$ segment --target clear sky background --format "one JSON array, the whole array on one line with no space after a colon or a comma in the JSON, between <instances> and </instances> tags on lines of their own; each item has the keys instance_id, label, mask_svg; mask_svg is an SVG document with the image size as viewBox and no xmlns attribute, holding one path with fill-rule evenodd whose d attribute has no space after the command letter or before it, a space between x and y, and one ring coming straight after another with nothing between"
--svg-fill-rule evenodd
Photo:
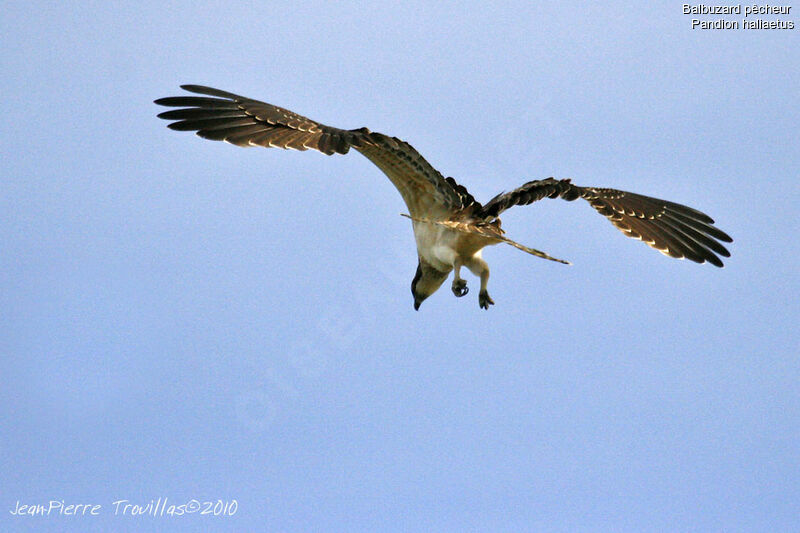
<instances>
[{"instance_id":1,"label":"clear sky background","mask_svg":"<svg viewBox=\"0 0 800 533\"><path fill-rule=\"evenodd\" d=\"M800 31L695 31L678 2L464 2L148 2L97 2L4 3L0 20L0 92L2 99L0 187L0 530L529 531L797 531L800 526L800 371L798 333L798 214ZM367 127L410 141L432 164L483 200L535 178L570 177L579 185L615 187L688 204L708 213L735 239L725 269L673 260L621 234L584 202L546 201L506 213L503 224L510 237L575 263L570 267L533 258L503 245L486 250L495 307L479 310L475 277L470 295L457 300L446 286L414 312L409 287L418 261L403 201L385 177L356 151L345 157L254 148L246 150L168 130L153 99L178 94L181 83L205 84L267 101L341 128ZM143 505L160 497L173 502L238 500L235 516L114 517L115 500ZM54 501L103 505L99 517L13 517L14 506Z\"/></svg>"}]
</instances>

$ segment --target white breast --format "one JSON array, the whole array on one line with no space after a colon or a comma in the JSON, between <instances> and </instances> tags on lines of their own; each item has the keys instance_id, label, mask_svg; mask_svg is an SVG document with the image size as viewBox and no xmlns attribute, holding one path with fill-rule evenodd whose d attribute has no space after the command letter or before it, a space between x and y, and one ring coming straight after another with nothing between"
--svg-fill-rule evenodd
<instances>
[{"instance_id":1,"label":"white breast","mask_svg":"<svg viewBox=\"0 0 800 533\"><path fill-rule=\"evenodd\" d=\"M457 255L456 246L458 238L458 232L439 225L413 221L413 226L418 253L422 259L430 264L435 268L443 272L448 272L453 268L453 264Z\"/></svg>"}]
</instances>

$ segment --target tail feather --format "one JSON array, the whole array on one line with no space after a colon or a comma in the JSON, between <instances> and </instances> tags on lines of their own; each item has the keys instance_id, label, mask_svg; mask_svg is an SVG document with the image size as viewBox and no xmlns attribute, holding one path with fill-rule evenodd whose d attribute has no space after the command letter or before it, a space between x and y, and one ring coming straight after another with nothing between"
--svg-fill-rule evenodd
<instances>
[{"instance_id":1,"label":"tail feather","mask_svg":"<svg viewBox=\"0 0 800 533\"><path fill-rule=\"evenodd\" d=\"M545 259L557 262L568 265L571 265L572 263L566 260L555 258L542 251L531 248L516 242L510 239L503 237L502 241L520 250L532 255Z\"/></svg>"}]
</instances>

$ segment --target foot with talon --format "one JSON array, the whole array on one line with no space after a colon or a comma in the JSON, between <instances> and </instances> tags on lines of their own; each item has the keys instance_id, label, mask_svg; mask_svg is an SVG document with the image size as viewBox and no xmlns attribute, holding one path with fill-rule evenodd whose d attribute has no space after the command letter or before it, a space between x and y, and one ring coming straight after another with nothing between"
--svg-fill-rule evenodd
<instances>
[{"instance_id":1,"label":"foot with talon","mask_svg":"<svg viewBox=\"0 0 800 533\"><path fill-rule=\"evenodd\" d=\"M479 293L479 306L484 309L488 309L490 305L494 305L494 301L491 298L486 290L484 290Z\"/></svg>"},{"instance_id":2,"label":"foot with talon","mask_svg":"<svg viewBox=\"0 0 800 533\"><path fill-rule=\"evenodd\" d=\"M466 280L462 279L454 279L452 285L452 291L456 297L462 297L466 295L469 291Z\"/></svg>"}]
</instances>

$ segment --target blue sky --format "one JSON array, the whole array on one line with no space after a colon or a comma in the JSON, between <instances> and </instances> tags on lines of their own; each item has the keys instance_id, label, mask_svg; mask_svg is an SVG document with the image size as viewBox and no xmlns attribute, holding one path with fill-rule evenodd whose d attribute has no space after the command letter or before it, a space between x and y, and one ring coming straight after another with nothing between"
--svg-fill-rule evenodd
<instances>
[{"instance_id":1,"label":"blue sky","mask_svg":"<svg viewBox=\"0 0 800 533\"><path fill-rule=\"evenodd\" d=\"M800 416L797 297L800 40L795 31L700 31L674 2L440 3L365 4L356 2L44 3L5 4L0 24L3 108L0 216L0 530L522 531L797 530L800 520ZM546 201L505 213L504 226L511 238L572 261L573 267L542 261L505 246L486 249L494 308L479 310L476 290L459 300L443 289L414 312L409 287L417 261L404 204L386 178L363 157L238 148L167 130L153 99L178 94L179 83L205 84L267 101L341 128L367 127L410 141L432 164L483 200L532 179L569 176L580 185L616 187L687 204L709 213L735 239L725 269L672 260L621 234L583 202ZM235 516L114 517L114 501L148 504L161 496L171 502L237 500ZM100 517L13 517L15 505L50 502L101 504Z\"/></svg>"}]
</instances>

